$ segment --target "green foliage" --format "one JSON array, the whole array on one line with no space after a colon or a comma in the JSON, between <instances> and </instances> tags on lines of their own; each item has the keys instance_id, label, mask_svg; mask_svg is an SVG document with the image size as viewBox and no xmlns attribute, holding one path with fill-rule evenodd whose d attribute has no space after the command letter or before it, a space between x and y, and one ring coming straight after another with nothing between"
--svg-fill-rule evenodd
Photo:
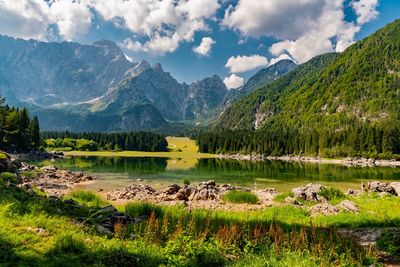
<instances>
[{"instance_id":1,"label":"green foliage","mask_svg":"<svg viewBox=\"0 0 400 267\"><path fill-rule=\"evenodd\" d=\"M259 201L258 197L254 194L250 192L244 192L240 191L232 190L222 196L222 199L225 201L233 203L244 203L255 204L259 202Z\"/></svg>"},{"instance_id":2,"label":"green foliage","mask_svg":"<svg viewBox=\"0 0 400 267\"><path fill-rule=\"evenodd\" d=\"M399 257L400 259L400 230L398 229L389 229L384 231L380 237L378 238L377 243L378 248L389 253L393 256Z\"/></svg>"},{"instance_id":3,"label":"green foliage","mask_svg":"<svg viewBox=\"0 0 400 267\"><path fill-rule=\"evenodd\" d=\"M333 188L325 188L319 193L317 193L321 196L328 200L328 201L335 200L339 201L340 200L346 199L346 195L341 191L337 189Z\"/></svg>"},{"instance_id":4,"label":"green foliage","mask_svg":"<svg viewBox=\"0 0 400 267\"><path fill-rule=\"evenodd\" d=\"M7 156L5 154L0 152L0 159L7 159Z\"/></svg>"},{"instance_id":5,"label":"green foliage","mask_svg":"<svg viewBox=\"0 0 400 267\"><path fill-rule=\"evenodd\" d=\"M288 192L290 193L283 193L275 195L274 200L278 202L282 202L288 197L294 197L294 193L292 192Z\"/></svg>"},{"instance_id":6,"label":"green foliage","mask_svg":"<svg viewBox=\"0 0 400 267\"><path fill-rule=\"evenodd\" d=\"M17 152L21 152L30 150L39 147L40 143L39 132L39 123L37 117L34 117L32 120L29 116L27 109L12 108L8 106L4 105L4 99L0 97L0 149L7 151Z\"/></svg>"},{"instance_id":7,"label":"green foliage","mask_svg":"<svg viewBox=\"0 0 400 267\"><path fill-rule=\"evenodd\" d=\"M355 44L340 54L329 54L316 57L271 84L260 89L236 102L223 113L216 125L215 137L205 134L197 139L201 151L224 153L247 153L252 152L276 156L288 154L317 156L334 158L343 157L399 158L400 150L400 65L400 45L398 41L400 34L400 19L367 38ZM256 126L254 118L262 118ZM232 131L227 133L226 128Z\"/></svg>"},{"instance_id":8,"label":"green foliage","mask_svg":"<svg viewBox=\"0 0 400 267\"><path fill-rule=\"evenodd\" d=\"M4 183L17 184L19 183L19 180L16 174L7 172L3 172L1 173L0 174L0 183Z\"/></svg>"},{"instance_id":9,"label":"green foliage","mask_svg":"<svg viewBox=\"0 0 400 267\"><path fill-rule=\"evenodd\" d=\"M184 179L183 182L184 185L190 185L190 180L188 179Z\"/></svg>"},{"instance_id":10,"label":"green foliage","mask_svg":"<svg viewBox=\"0 0 400 267\"><path fill-rule=\"evenodd\" d=\"M74 150L87 151L110 150L120 151L124 150L157 152L168 151L168 144L166 138L159 134L147 132L133 132L111 133L81 132L79 133L63 132L43 132L41 137L45 140L43 145L49 150L60 150L67 151Z\"/></svg>"},{"instance_id":11,"label":"green foliage","mask_svg":"<svg viewBox=\"0 0 400 267\"><path fill-rule=\"evenodd\" d=\"M84 190L75 190L68 196L71 198L81 203L83 203L89 206L101 207L107 204L101 197L94 193L90 191Z\"/></svg>"}]
</instances>

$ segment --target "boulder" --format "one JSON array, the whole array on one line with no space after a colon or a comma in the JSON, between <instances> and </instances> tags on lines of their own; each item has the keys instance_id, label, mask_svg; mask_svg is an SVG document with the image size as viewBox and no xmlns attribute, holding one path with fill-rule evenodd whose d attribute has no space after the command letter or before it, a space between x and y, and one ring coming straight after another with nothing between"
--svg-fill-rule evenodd
<instances>
[{"instance_id":1,"label":"boulder","mask_svg":"<svg viewBox=\"0 0 400 267\"><path fill-rule=\"evenodd\" d=\"M397 196L400 196L400 182L393 182L389 185L391 185L395 192Z\"/></svg>"},{"instance_id":2,"label":"boulder","mask_svg":"<svg viewBox=\"0 0 400 267\"><path fill-rule=\"evenodd\" d=\"M368 192L385 192L394 195L396 195L396 191L389 182L381 182L375 181L373 182L368 182L367 189Z\"/></svg>"},{"instance_id":3,"label":"boulder","mask_svg":"<svg viewBox=\"0 0 400 267\"><path fill-rule=\"evenodd\" d=\"M353 202L349 200L345 200L336 205L336 206L340 211L354 213L358 213L359 211L359 210L356 204Z\"/></svg>"},{"instance_id":4,"label":"boulder","mask_svg":"<svg viewBox=\"0 0 400 267\"><path fill-rule=\"evenodd\" d=\"M318 194L319 193L324 189L324 186L319 184L314 184L310 183L305 186L292 189L295 198L300 198L304 200L310 201L314 200L315 201L319 201Z\"/></svg>"},{"instance_id":5,"label":"boulder","mask_svg":"<svg viewBox=\"0 0 400 267\"><path fill-rule=\"evenodd\" d=\"M333 215L339 213L340 209L337 207L330 204L326 202L322 203L320 203L315 205L310 208L310 211L313 216L320 214L325 215Z\"/></svg>"}]
</instances>

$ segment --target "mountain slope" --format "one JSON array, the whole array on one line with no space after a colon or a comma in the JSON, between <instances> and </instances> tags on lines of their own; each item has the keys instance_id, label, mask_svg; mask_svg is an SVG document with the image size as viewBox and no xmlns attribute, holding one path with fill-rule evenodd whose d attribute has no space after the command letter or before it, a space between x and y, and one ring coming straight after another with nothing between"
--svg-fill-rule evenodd
<instances>
[{"instance_id":1,"label":"mountain slope","mask_svg":"<svg viewBox=\"0 0 400 267\"><path fill-rule=\"evenodd\" d=\"M310 64L315 64L321 57L316 58L274 83L248 96L235 105L221 117L221 122L227 122L223 126L229 128L258 128L262 125L266 127L279 123L292 127L300 128L309 125L316 125L337 130L341 128L344 120L355 120L361 123L376 123L399 119L400 103L400 45L398 41L400 37L400 21L396 21L366 39L355 44L335 59L335 55L329 60L321 65L317 64L314 69L310 68ZM241 116L245 116L245 120L235 120ZM258 127L254 126L258 123Z\"/></svg>"},{"instance_id":2,"label":"mountain slope","mask_svg":"<svg viewBox=\"0 0 400 267\"><path fill-rule=\"evenodd\" d=\"M11 94L20 102L28 102L45 106L63 103L71 103L87 101L106 93L109 87L115 86L124 78L127 71L135 66L135 63L129 62L116 44L105 40L96 42L92 45L82 45L77 43L67 42L58 43L20 40L0 35L0 93L10 98Z\"/></svg>"}]
</instances>

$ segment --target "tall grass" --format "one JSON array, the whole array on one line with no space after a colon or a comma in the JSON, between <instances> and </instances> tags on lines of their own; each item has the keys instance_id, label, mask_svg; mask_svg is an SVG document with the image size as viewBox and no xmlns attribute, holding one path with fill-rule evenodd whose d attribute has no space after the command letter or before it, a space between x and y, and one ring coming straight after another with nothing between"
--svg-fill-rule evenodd
<instances>
[{"instance_id":1,"label":"tall grass","mask_svg":"<svg viewBox=\"0 0 400 267\"><path fill-rule=\"evenodd\" d=\"M244 203L255 204L259 202L259 201L258 197L254 194L250 192L244 192L240 191L232 190L222 196L222 199L227 202L236 203Z\"/></svg>"},{"instance_id":2,"label":"tall grass","mask_svg":"<svg viewBox=\"0 0 400 267\"><path fill-rule=\"evenodd\" d=\"M89 206L99 207L109 204L99 196L93 192L79 189L72 192L69 196L72 199L85 204Z\"/></svg>"}]
</instances>

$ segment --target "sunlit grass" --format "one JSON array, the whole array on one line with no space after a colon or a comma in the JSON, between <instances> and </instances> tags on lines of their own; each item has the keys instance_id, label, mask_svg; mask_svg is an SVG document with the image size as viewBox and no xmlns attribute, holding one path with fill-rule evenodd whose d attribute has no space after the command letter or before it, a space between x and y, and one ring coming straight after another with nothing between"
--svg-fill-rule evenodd
<instances>
[{"instance_id":1,"label":"sunlit grass","mask_svg":"<svg viewBox=\"0 0 400 267\"><path fill-rule=\"evenodd\" d=\"M259 201L258 197L254 194L250 192L246 192L236 191L232 190L234 191L230 191L222 196L222 199L227 202L236 203L244 203L255 204L259 202Z\"/></svg>"}]
</instances>

